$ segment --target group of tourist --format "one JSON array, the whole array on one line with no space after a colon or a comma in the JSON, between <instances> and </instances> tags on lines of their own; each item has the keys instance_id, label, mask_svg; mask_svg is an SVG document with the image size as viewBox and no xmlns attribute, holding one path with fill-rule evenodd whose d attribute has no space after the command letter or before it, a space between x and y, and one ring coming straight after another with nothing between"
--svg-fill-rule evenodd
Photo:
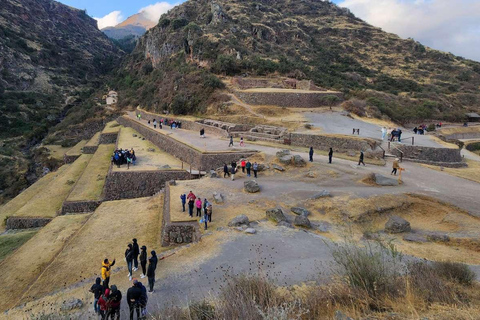
<instances>
[{"instance_id":1,"label":"group of tourist","mask_svg":"<svg viewBox=\"0 0 480 320\"><path fill-rule=\"evenodd\" d=\"M390 129L392 128L387 129L386 127L382 127L381 131L382 135L382 140L385 140L385 137L387 137L387 140L392 142L395 141L401 142L401 136L403 132L402 131L400 128L396 128Z\"/></svg>"},{"instance_id":2,"label":"group of tourist","mask_svg":"<svg viewBox=\"0 0 480 320\"><path fill-rule=\"evenodd\" d=\"M186 210L186 205L188 201L188 210L189 216L193 218L194 210L196 207L196 217L200 217L200 223L204 223L205 229L206 231L208 228L208 223L212 223L212 216L213 206L205 197L202 203L202 197L198 197L191 191L187 194L181 194L180 196L182 207L183 212L187 211ZM202 213L203 210L203 215Z\"/></svg>"},{"instance_id":3,"label":"group of tourist","mask_svg":"<svg viewBox=\"0 0 480 320\"><path fill-rule=\"evenodd\" d=\"M127 264L129 281L133 281L133 286L127 290L127 301L130 311L130 319L132 319L136 310L138 320L139 319L145 318L147 311L147 289L139 280L132 278L133 272L137 271L139 262L142 269L142 273L139 278L148 278L149 293L154 293L155 273L158 261L166 258L158 258L155 251L153 249L149 258L147 252L147 248L144 244L140 249L137 239L132 239L132 243L129 243L125 252L125 260ZM122 294L116 285L109 286L112 267L116 264L115 260L104 259L101 269L101 277L96 278L95 284L93 284L90 290L94 295L94 310L102 319L120 319L120 309L122 298Z\"/></svg>"},{"instance_id":4,"label":"group of tourist","mask_svg":"<svg viewBox=\"0 0 480 320\"><path fill-rule=\"evenodd\" d=\"M129 169L130 164L135 164L136 158L135 152L133 148L129 150L120 148L114 151L111 158L111 162L115 164L119 169L121 165L126 164L127 164L127 168Z\"/></svg>"},{"instance_id":5,"label":"group of tourist","mask_svg":"<svg viewBox=\"0 0 480 320\"><path fill-rule=\"evenodd\" d=\"M151 120L153 121L148 120L148 124L153 125L154 129L156 129L158 124L159 128L159 129L163 129L163 126L170 126L171 129L181 128L182 123L179 121L174 120L172 119L162 118L158 121L158 123L156 119Z\"/></svg>"},{"instance_id":6,"label":"group of tourist","mask_svg":"<svg viewBox=\"0 0 480 320\"><path fill-rule=\"evenodd\" d=\"M242 159L240 162L240 167L242 171L242 173L246 174L247 177L251 177L251 173L253 170L254 178L258 178L258 172L259 166L257 162L251 163L250 160ZM230 166L230 169L226 163L224 163L223 172L224 170L224 178L229 177L230 177L233 182L235 178L235 174L239 171L238 166L236 161L233 161Z\"/></svg>"}]
</instances>

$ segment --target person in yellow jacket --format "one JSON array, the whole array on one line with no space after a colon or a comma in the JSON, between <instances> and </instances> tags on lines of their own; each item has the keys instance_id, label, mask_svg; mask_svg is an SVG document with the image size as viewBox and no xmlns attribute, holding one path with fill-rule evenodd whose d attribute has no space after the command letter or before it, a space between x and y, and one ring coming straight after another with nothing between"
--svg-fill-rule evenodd
<instances>
[{"instance_id":1,"label":"person in yellow jacket","mask_svg":"<svg viewBox=\"0 0 480 320\"><path fill-rule=\"evenodd\" d=\"M111 266L112 268L115 264L115 259L110 263L108 259L104 259L101 269L101 274L103 282L103 286L104 290L108 288L109 288L109 283L111 271Z\"/></svg>"},{"instance_id":2,"label":"person in yellow jacket","mask_svg":"<svg viewBox=\"0 0 480 320\"><path fill-rule=\"evenodd\" d=\"M400 169L399 163L399 159L397 158L396 158L393 163L393 167L392 165L393 171L392 169L391 176L392 174L395 175L397 174L397 170Z\"/></svg>"}]
</instances>

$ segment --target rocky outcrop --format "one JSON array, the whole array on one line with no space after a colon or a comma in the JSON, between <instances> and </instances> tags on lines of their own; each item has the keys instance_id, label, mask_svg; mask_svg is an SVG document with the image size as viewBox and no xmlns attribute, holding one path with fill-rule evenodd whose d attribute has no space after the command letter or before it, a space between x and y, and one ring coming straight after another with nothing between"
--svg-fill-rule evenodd
<instances>
[{"instance_id":1,"label":"rocky outcrop","mask_svg":"<svg viewBox=\"0 0 480 320\"><path fill-rule=\"evenodd\" d=\"M375 173L374 176L375 182L377 185L384 186L398 186L399 184L399 183L397 179L389 178L377 173Z\"/></svg>"},{"instance_id":2,"label":"rocky outcrop","mask_svg":"<svg viewBox=\"0 0 480 320\"><path fill-rule=\"evenodd\" d=\"M298 216L296 216L294 220L294 225L306 228L311 228L312 226L310 221L306 216L300 215Z\"/></svg>"},{"instance_id":3,"label":"rocky outcrop","mask_svg":"<svg viewBox=\"0 0 480 320\"><path fill-rule=\"evenodd\" d=\"M278 222L287 221L287 220L286 216L281 208L271 208L273 209L268 209L266 212L266 217L269 219L275 221L273 222Z\"/></svg>"},{"instance_id":4,"label":"rocky outcrop","mask_svg":"<svg viewBox=\"0 0 480 320\"><path fill-rule=\"evenodd\" d=\"M246 215L242 214L243 215L240 215L231 220L228 224L229 227L237 227L243 225L248 225L249 223L249 219Z\"/></svg>"},{"instance_id":5,"label":"rocky outcrop","mask_svg":"<svg viewBox=\"0 0 480 320\"><path fill-rule=\"evenodd\" d=\"M396 234L397 233L402 233L409 232L411 231L411 227L409 222L402 218L398 216L391 216L385 225L385 232L390 233Z\"/></svg>"},{"instance_id":6,"label":"rocky outcrop","mask_svg":"<svg viewBox=\"0 0 480 320\"><path fill-rule=\"evenodd\" d=\"M244 190L249 193L255 193L260 192L260 187L256 181L255 180L251 180L249 181L245 181L244 184Z\"/></svg>"}]
</instances>

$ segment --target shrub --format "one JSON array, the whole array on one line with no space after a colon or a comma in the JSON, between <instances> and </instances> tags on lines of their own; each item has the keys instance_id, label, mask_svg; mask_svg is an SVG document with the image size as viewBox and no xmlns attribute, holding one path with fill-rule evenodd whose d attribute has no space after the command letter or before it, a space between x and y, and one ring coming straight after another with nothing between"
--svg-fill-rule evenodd
<instances>
[{"instance_id":1,"label":"shrub","mask_svg":"<svg viewBox=\"0 0 480 320\"><path fill-rule=\"evenodd\" d=\"M447 280L456 282L462 285L471 286L476 277L475 273L470 269L468 265L462 263L448 262L434 262L433 267L434 271L441 277Z\"/></svg>"},{"instance_id":2,"label":"shrub","mask_svg":"<svg viewBox=\"0 0 480 320\"><path fill-rule=\"evenodd\" d=\"M158 25L162 28L168 27L170 24L170 20L167 18L161 18L159 21Z\"/></svg>"},{"instance_id":3,"label":"shrub","mask_svg":"<svg viewBox=\"0 0 480 320\"><path fill-rule=\"evenodd\" d=\"M362 117L366 115L365 108L367 103L363 100L356 99L352 99L347 101L342 104L342 106L345 110L354 114Z\"/></svg>"},{"instance_id":4,"label":"shrub","mask_svg":"<svg viewBox=\"0 0 480 320\"><path fill-rule=\"evenodd\" d=\"M188 21L184 18L179 18L172 20L171 24L173 29L176 30L181 28L187 25L188 23Z\"/></svg>"},{"instance_id":5,"label":"shrub","mask_svg":"<svg viewBox=\"0 0 480 320\"><path fill-rule=\"evenodd\" d=\"M215 317L215 307L206 301L204 300L200 302L195 302L189 306L189 311L190 319L195 320L207 320L214 319Z\"/></svg>"}]
</instances>

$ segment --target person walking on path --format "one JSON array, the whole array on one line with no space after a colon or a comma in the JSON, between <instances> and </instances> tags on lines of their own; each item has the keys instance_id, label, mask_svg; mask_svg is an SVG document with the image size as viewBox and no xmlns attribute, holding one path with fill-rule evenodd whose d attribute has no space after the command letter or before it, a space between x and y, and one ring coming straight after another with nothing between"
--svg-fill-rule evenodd
<instances>
[{"instance_id":1,"label":"person walking on path","mask_svg":"<svg viewBox=\"0 0 480 320\"><path fill-rule=\"evenodd\" d=\"M185 193L183 194L181 194L180 197L182 205L182 212L185 212L186 198L187 200L186 196L187 197Z\"/></svg>"},{"instance_id":2,"label":"person walking on path","mask_svg":"<svg viewBox=\"0 0 480 320\"><path fill-rule=\"evenodd\" d=\"M397 133L398 139L399 144L401 141L402 130L400 129L399 128Z\"/></svg>"},{"instance_id":3,"label":"person walking on path","mask_svg":"<svg viewBox=\"0 0 480 320\"><path fill-rule=\"evenodd\" d=\"M313 147L310 147L309 154L309 161L312 162L313 162L313 156L314 152Z\"/></svg>"},{"instance_id":4,"label":"person walking on path","mask_svg":"<svg viewBox=\"0 0 480 320\"><path fill-rule=\"evenodd\" d=\"M333 149L331 148L330 147L328 155L329 159L329 164L333 163L332 162L333 153Z\"/></svg>"},{"instance_id":5,"label":"person walking on path","mask_svg":"<svg viewBox=\"0 0 480 320\"><path fill-rule=\"evenodd\" d=\"M240 139L240 147L245 147L244 139L242 136Z\"/></svg>"},{"instance_id":6,"label":"person walking on path","mask_svg":"<svg viewBox=\"0 0 480 320\"><path fill-rule=\"evenodd\" d=\"M254 162L253 167L254 177L257 178L258 169L258 165L257 162Z\"/></svg>"},{"instance_id":7,"label":"person walking on path","mask_svg":"<svg viewBox=\"0 0 480 320\"><path fill-rule=\"evenodd\" d=\"M115 264L115 259L110 263L108 259L104 259L103 264L102 262L101 274L103 282L102 286L105 289L109 288L109 283L111 271L111 266L112 268Z\"/></svg>"},{"instance_id":8,"label":"person walking on path","mask_svg":"<svg viewBox=\"0 0 480 320\"><path fill-rule=\"evenodd\" d=\"M137 319L141 319L141 306L142 290L138 283L138 282L135 278L133 281L133 286L128 289L127 292L127 302L129 306L130 314L130 320L133 320L135 311L137 315Z\"/></svg>"},{"instance_id":9,"label":"person walking on path","mask_svg":"<svg viewBox=\"0 0 480 320\"><path fill-rule=\"evenodd\" d=\"M139 112L137 115L137 118L140 122L141 118L141 114Z\"/></svg>"},{"instance_id":10,"label":"person walking on path","mask_svg":"<svg viewBox=\"0 0 480 320\"><path fill-rule=\"evenodd\" d=\"M153 124L155 130L157 126L157 122L156 119L153 119Z\"/></svg>"},{"instance_id":11,"label":"person walking on path","mask_svg":"<svg viewBox=\"0 0 480 320\"><path fill-rule=\"evenodd\" d=\"M382 135L382 140L384 140L387 133L387 129L386 127L382 127L381 131Z\"/></svg>"},{"instance_id":12,"label":"person walking on path","mask_svg":"<svg viewBox=\"0 0 480 320\"><path fill-rule=\"evenodd\" d=\"M140 257L140 262L142 270L141 278L145 278L146 277L146 273L147 255L147 251L146 253L147 248L144 244L141 248Z\"/></svg>"},{"instance_id":13,"label":"person walking on path","mask_svg":"<svg viewBox=\"0 0 480 320\"><path fill-rule=\"evenodd\" d=\"M212 223L212 215L213 207L211 203L209 201L206 207L206 211L208 219L208 222Z\"/></svg>"},{"instance_id":14,"label":"person walking on path","mask_svg":"<svg viewBox=\"0 0 480 320\"><path fill-rule=\"evenodd\" d=\"M245 173L246 163L245 159L242 159L241 162L242 173Z\"/></svg>"},{"instance_id":15,"label":"person walking on path","mask_svg":"<svg viewBox=\"0 0 480 320\"><path fill-rule=\"evenodd\" d=\"M234 181L236 171L236 167L235 165L234 167L232 162L231 171L231 180Z\"/></svg>"},{"instance_id":16,"label":"person walking on path","mask_svg":"<svg viewBox=\"0 0 480 320\"><path fill-rule=\"evenodd\" d=\"M149 263L147 273L149 288L149 293L154 293L155 273L158 261L158 259L155 251L151 251L151 255L152 255L149 259Z\"/></svg>"},{"instance_id":17,"label":"person walking on path","mask_svg":"<svg viewBox=\"0 0 480 320\"><path fill-rule=\"evenodd\" d=\"M224 173L224 179L227 175L229 177L230 175L229 170L227 164L224 164L224 169L223 167Z\"/></svg>"},{"instance_id":18,"label":"person walking on path","mask_svg":"<svg viewBox=\"0 0 480 320\"><path fill-rule=\"evenodd\" d=\"M359 161L358 165L363 164L365 167L364 158L364 154L362 150L360 153Z\"/></svg>"},{"instance_id":19,"label":"person walking on path","mask_svg":"<svg viewBox=\"0 0 480 320\"><path fill-rule=\"evenodd\" d=\"M140 253L139 244L138 246L137 240L135 237L133 240L132 238L133 244L133 271L137 271L138 269L138 256Z\"/></svg>"},{"instance_id":20,"label":"person walking on path","mask_svg":"<svg viewBox=\"0 0 480 320\"><path fill-rule=\"evenodd\" d=\"M203 127L200 131L200 138L205 138L205 130Z\"/></svg>"},{"instance_id":21,"label":"person walking on path","mask_svg":"<svg viewBox=\"0 0 480 320\"><path fill-rule=\"evenodd\" d=\"M120 311L122 296L120 290L118 290L116 285L112 285L111 289L107 303L107 307L108 307L105 319L107 319L111 316L111 319L115 319L120 320Z\"/></svg>"},{"instance_id":22,"label":"person walking on path","mask_svg":"<svg viewBox=\"0 0 480 320\"><path fill-rule=\"evenodd\" d=\"M133 248L132 244L128 244L127 248L125 252L125 260L127 263L127 267L129 272L128 276L130 281L132 280L132 276L133 256Z\"/></svg>"},{"instance_id":23,"label":"person walking on path","mask_svg":"<svg viewBox=\"0 0 480 320\"><path fill-rule=\"evenodd\" d=\"M197 210L196 211L196 215L197 217L201 217L202 203L202 201L200 197L199 196L196 200L195 205Z\"/></svg>"},{"instance_id":24,"label":"person walking on path","mask_svg":"<svg viewBox=\"0 0 480 320\"><path fill-rule=\"evenodd\" d=\"M251 175L251 169L252 165L250 161L248 160L245 167L246 167L247 175L247 177L250 177Z\"/></svg>"},{"instance_id":25,"label":"person walking on path","mask_svg":"<svg viewBox=\"0 0 480 320\"><path fill-rule=\"evenodd\" d=\"M397 171L400 167L399 164L399 160L397 157L393 162L391 175L395 175L396 177L397 173Z\"/></svg>"},{"instance_id":26,"label":"person walking on path","mask_svg":"<svg viewBox=\"0 0 480 320\"><path fill-rule=\"evenodd\" d=\"M233 143L233 137L231 134L230 139L229 146L227 147L233 147L234 146Z\"/></svg>"},{"instance_id":27,"label":"person walking on path","mask_svg":"<svg viewBox=\"0 0 480 320\"><path fill-rule=\"evenodd\" d=\"M98 303L99 300L104 290L102 285L101 284L101 278L99 277L97 277L95 282L90 289L90 292L94 294L94 305L93 303L94 310L96 314L100 314L100 306Z\"/></svg>"}]
</instances>

